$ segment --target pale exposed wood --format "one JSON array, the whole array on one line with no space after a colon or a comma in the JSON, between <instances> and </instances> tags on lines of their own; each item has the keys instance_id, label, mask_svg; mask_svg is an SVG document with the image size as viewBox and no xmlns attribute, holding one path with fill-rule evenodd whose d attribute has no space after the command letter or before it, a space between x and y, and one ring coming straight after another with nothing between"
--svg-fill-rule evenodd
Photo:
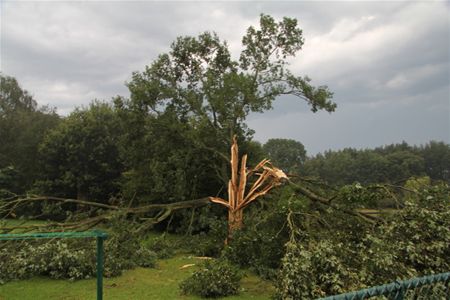
<instances>
[{"instance_id":1,"label":"pale exposed wood","mask_svg":"<svg viewBox=\"0 0 450 300\"><path fill-rule=\"evenodd\" d=\"M247 155L244 155L242 158L241 164L240 175L240 180L237 195L238 193L238 199L244 199L245 187L246 187L247 179L246 165L247 159Z\"/></svg>"},{"instance_id":2,"label":"pale exposed wood","mask_svg":"<svg viewBox=\"0 0 450 300\"><path fill-rule=\"evenodd\" d=\"M228 208L230 208L230 204L221 198L214 197L210 197L210 201L216 203L221 204L227 207Z\"/></svg>"},{"instance_id":3,"label":"pale exposed wood","mask_svg":"<svg viewBox=\"0 0 450 300\"><path fill-rule=\"evenodd\" d=\"M242 156L241 163L239 169L239 159L238 146L236 136L234 136L231 148L231 158L230 162L231 168L231 178L228 183L228 200L216 197L210 197L210 201L216 203L221 204L227 207L229 213L228 220L228 237L226 242L231 239L233 232L242 228L243 224L243 209L253 201L266 194L273 188L281 184L283 180L288 178L283 171L271 165L269 160L265 159L258 163L255 168L248 171L246 166L247 158L246 154ZM249 177L253 175L258 175L257 179L250 188L246 195L246 187Z\"/></svg>"},{"instance_id":4,"label":"pale exposed wood","mask_svg":"<svg viewBox=\"0 0 450 300\"><path fill-rule=\"evenodd\" d=\"M186 264L184 265L178 268L180 269L180 270L188 268L197 265L195 264Z\"/></svg>"}]
</instances>

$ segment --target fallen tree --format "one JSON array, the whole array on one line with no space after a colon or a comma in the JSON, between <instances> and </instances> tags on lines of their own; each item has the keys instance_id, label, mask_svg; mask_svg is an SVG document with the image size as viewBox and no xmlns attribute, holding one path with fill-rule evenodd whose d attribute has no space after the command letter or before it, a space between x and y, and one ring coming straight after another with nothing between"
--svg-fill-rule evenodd
<instances>
[{"instance_id":1,"label":"fallen tree","mask_svg":"<svg viewBox=\"0 0 450 300\"><path fill-rule=\"evenodd\" d=\"M253 168L247 168L247 155L245 154L241 157L239 166L239 157L237 141L233 138L230 163L231 167L231 178L228 183L228 199L217 197L205 197L179 202L133 206L133 199L126 201L119 201L126 204L117 205L107 204L84 200L38 195L17 195L11 194L8 198L0 199L0 216L4 219L13 219L18 218L17 210L26 210L27 206L37 203L46 204L51 203L58 208L68 204L75 205L79 208L86 208L72 214L65 221L57 222L50 222L43 224L26 224L25 220L22 224L7 226L0 226L0 232L5 233L13 231L19 232L36 231L86 230L108 221L117 216L123 216L132 218L140 223L137 231L142 232L165 220L176 211L184 209L190 209L205 206L211 203L217 203L226 207L228 211L228 231L227 240L231 239L234 231L242 229L243 225L243 212L246 207L257 199L264 196L274 188L284 185L289 185L297 196L303 196L311 201L319 204L371 222L376 222L380 218L371 212L343 207L335 204L334 200L339 197L339 191L333 190L330 196L323 196L319 193L307 187L307 182L310 186L314 181L296 176L298 182L294 182L281 170L273 166L268 159L264 159ZM377 185L377 188L385 190L397 187L390 185ZM28 219L38 219L41 215L28 216Z\"/></svg>"}]
</instances>

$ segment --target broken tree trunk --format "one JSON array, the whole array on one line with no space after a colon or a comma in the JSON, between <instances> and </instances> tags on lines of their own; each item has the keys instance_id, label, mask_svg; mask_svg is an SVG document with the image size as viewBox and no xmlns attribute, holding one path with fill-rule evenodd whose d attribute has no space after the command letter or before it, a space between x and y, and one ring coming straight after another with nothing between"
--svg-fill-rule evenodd
<instances>
[{"instance_id":1,"label":"broken tree trunk","mask_svg":"<svg viewBox=\"0 0 450 300\"><path fill-rule=\"evenodd\" d=\"M212 202L224 205L228 210L228 233L225 243L228 243L232 238L234 232L243 228L243 211L245 207L258 198L268 193L273 188L281 184L284 179L289 179L283 171L271 165L270 161L266 159L262 160L254 169L248 170L246 166L247 160L247 154L243 155L241 161L239 169L239 164L238 147L236 137L234 135L231 150L231 178L228 183L228 200L216 197L209 197ZM248 180L251 175L256 175L257 178L246 194L246 187Z\"/></svg>"},{"instance_id":2,"label":"broken tree trunk","mask_svg":"<svg viewBox=\"0 0 450 300\"><path fill-rule=\"evenodd\" d=\"M243 228L243 210L235 210L233 211L229 210L228 213L228 230L227 241L231 239L232 235L232 233Z\"/></svg>"}]
</instances>

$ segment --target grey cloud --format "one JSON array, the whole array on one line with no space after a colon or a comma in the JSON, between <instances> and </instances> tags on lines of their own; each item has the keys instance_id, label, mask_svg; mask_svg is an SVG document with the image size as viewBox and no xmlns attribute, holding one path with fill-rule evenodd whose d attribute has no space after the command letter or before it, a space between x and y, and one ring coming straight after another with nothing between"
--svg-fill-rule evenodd
<instances>
[{"instance_id":1,"label":"grey cloud","mask_svg":"<svg viewBox=\"0 0 450 300\"><path fill-rule=\"evenodd\" d=\"M291 68L297 75L310 75L316 85L326 84L335 94L338 110L333 114L324 113L312 114L303 101L289 97L283 97L275 101L273 110L263 114L252 114L249 119L249 126L256 130L256 138L263 141L271 137L295 138L303 142L311 152L347 146L367 147L404 140L415 143L422 143L432 139L449 140L449 5L445 2L323 2L301 1L227 2L84 2L6 2L2 4L1 61L2 72L15 76L23 86L31 91L40 103L58 107L60 112L67 114L73 107L88 104L93 98L106 99L118 94L128 95L124 82L130 79L132 71L141 70L161 53L169 50L170 43L179 35L194 35L207 30L216 32L230 44L234 57L239 54L242 36L249 25L256 25L261 12L279 18L286 16L297 18L306 38L303 51L292 61Z\"/></svg>"},{"instance_id":2,"label":"grey cloud","mask_svg":"<svg viewBox=\"0 0 450 300\"><path fill-rule=\"evenodd\" d=\"M449 117L450 113L448 100L445 99L433 106L425 105L421 102L399 101L387 101L381 105L365 103L355 104L342 104L336 112L332 114L321 112L314 114L307 112L294 112L269 118L261 117L254 117L249 122L250 127L257 128L255 138L263 143L272 137L292 138L302 142L310 155L329 149L339 149L347 147L366 148L404 141L413 144L423 144L431 140L437 140L450 141L450 128ZM441 98L447 91L440 90L433 93L424 99L426 104L432 98Z\"/></svg>"}]
</instances>

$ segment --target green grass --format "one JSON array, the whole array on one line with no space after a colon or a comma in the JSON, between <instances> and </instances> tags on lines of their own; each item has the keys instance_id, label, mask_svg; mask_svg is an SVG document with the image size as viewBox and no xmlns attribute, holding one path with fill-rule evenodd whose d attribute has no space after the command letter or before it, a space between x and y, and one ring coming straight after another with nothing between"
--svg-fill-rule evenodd
<instances>
[{"instance_id":1,"label":"green grass","mask_svg":"<svg viewBox=\"0 0 450 300\"><path fill-rule=\"evenodd\" d=\"M39 220L35 220L15 219L0 219L0 233L6 233L2 231L3 226L4 227L8 227L25 226L38 225L42 225L47 223L47 221ZM16 229L14 230L6 232L9 233L21 233L24 231L20 229ZM30 230L33 231L35 230Z\"/></svg>"},{"instance_id":2,"label":"green grass","mask_svg":"<svg viewBox=\"0 0 450 300\"><path fill-rule=\"evenodd\" d=\"M185 252L185 249L176 249L177 257L159 260L156 268L138 268L124 272L122 276L104 279L104 300L117 299L131 300L150 299L180 299L184 300L201 299L200 297L181 295L178 286L181 281L189 276L196 270L203 260ZM58 299L71 300L83 300L96 299L96 278L74 281L50 279L45 277L37 277L26 280L13 281L0 286L0 300L54 300ZM269 299L274 290L272 284L246 271L245 275L241 281L241 290L239 295L225 298L230 300L245 299ZM45 223L45 221L27 221L10 219L0 223L0 227L5 226L31 225ZM179 244L188 237L172 234L164 234L164 238L168 240L174 245ZM161 236L160 232L150 232L143 244L147 244L153 239ZM179 268L188 264L195 264L195 266L183 269Z\"/></svg>"},{"instance_id":3,"label":"green grass","mask_svg":"<svg viewBox=\"0 0 450 300\"><path fill-rule=\"evenodd\" d=\"M5 227L22 226L37 225L44 224L48 221L39 220L35 220L17 219L0 219L0 228L4 226Z\"/></svg>"},{"instance_id":4,"label":"green grass","mask_svg":"<svg viewBox=\"0 0 450 300\"><path fill-rule=\"evenodd\" d=\"M182 255L170 259L160 260L156 269L151 269L139 268L132 270L126 271L123 275L115 278L108 278L104 279L104 299L137 299L182 299L189 300L202 298L189 296L181 296L178 287L180 282L191 274L203 260L192 256ZM4 285L0 285L0 299L3 300L49 300L56 299L73 300L96 299L96 280L94 279L76 281L72 282L65 280L54 280L40 277L25 280L10 282ZM225 298L230 300L245 299L269 299L274 290L273 286L268 282L262 280L252 274L248 274L242 279L241 286L241 291L239 295ZM187 264L196 264L196 266L184 269L180 269L180 267Z\"/></svg>"}]
</instances>

